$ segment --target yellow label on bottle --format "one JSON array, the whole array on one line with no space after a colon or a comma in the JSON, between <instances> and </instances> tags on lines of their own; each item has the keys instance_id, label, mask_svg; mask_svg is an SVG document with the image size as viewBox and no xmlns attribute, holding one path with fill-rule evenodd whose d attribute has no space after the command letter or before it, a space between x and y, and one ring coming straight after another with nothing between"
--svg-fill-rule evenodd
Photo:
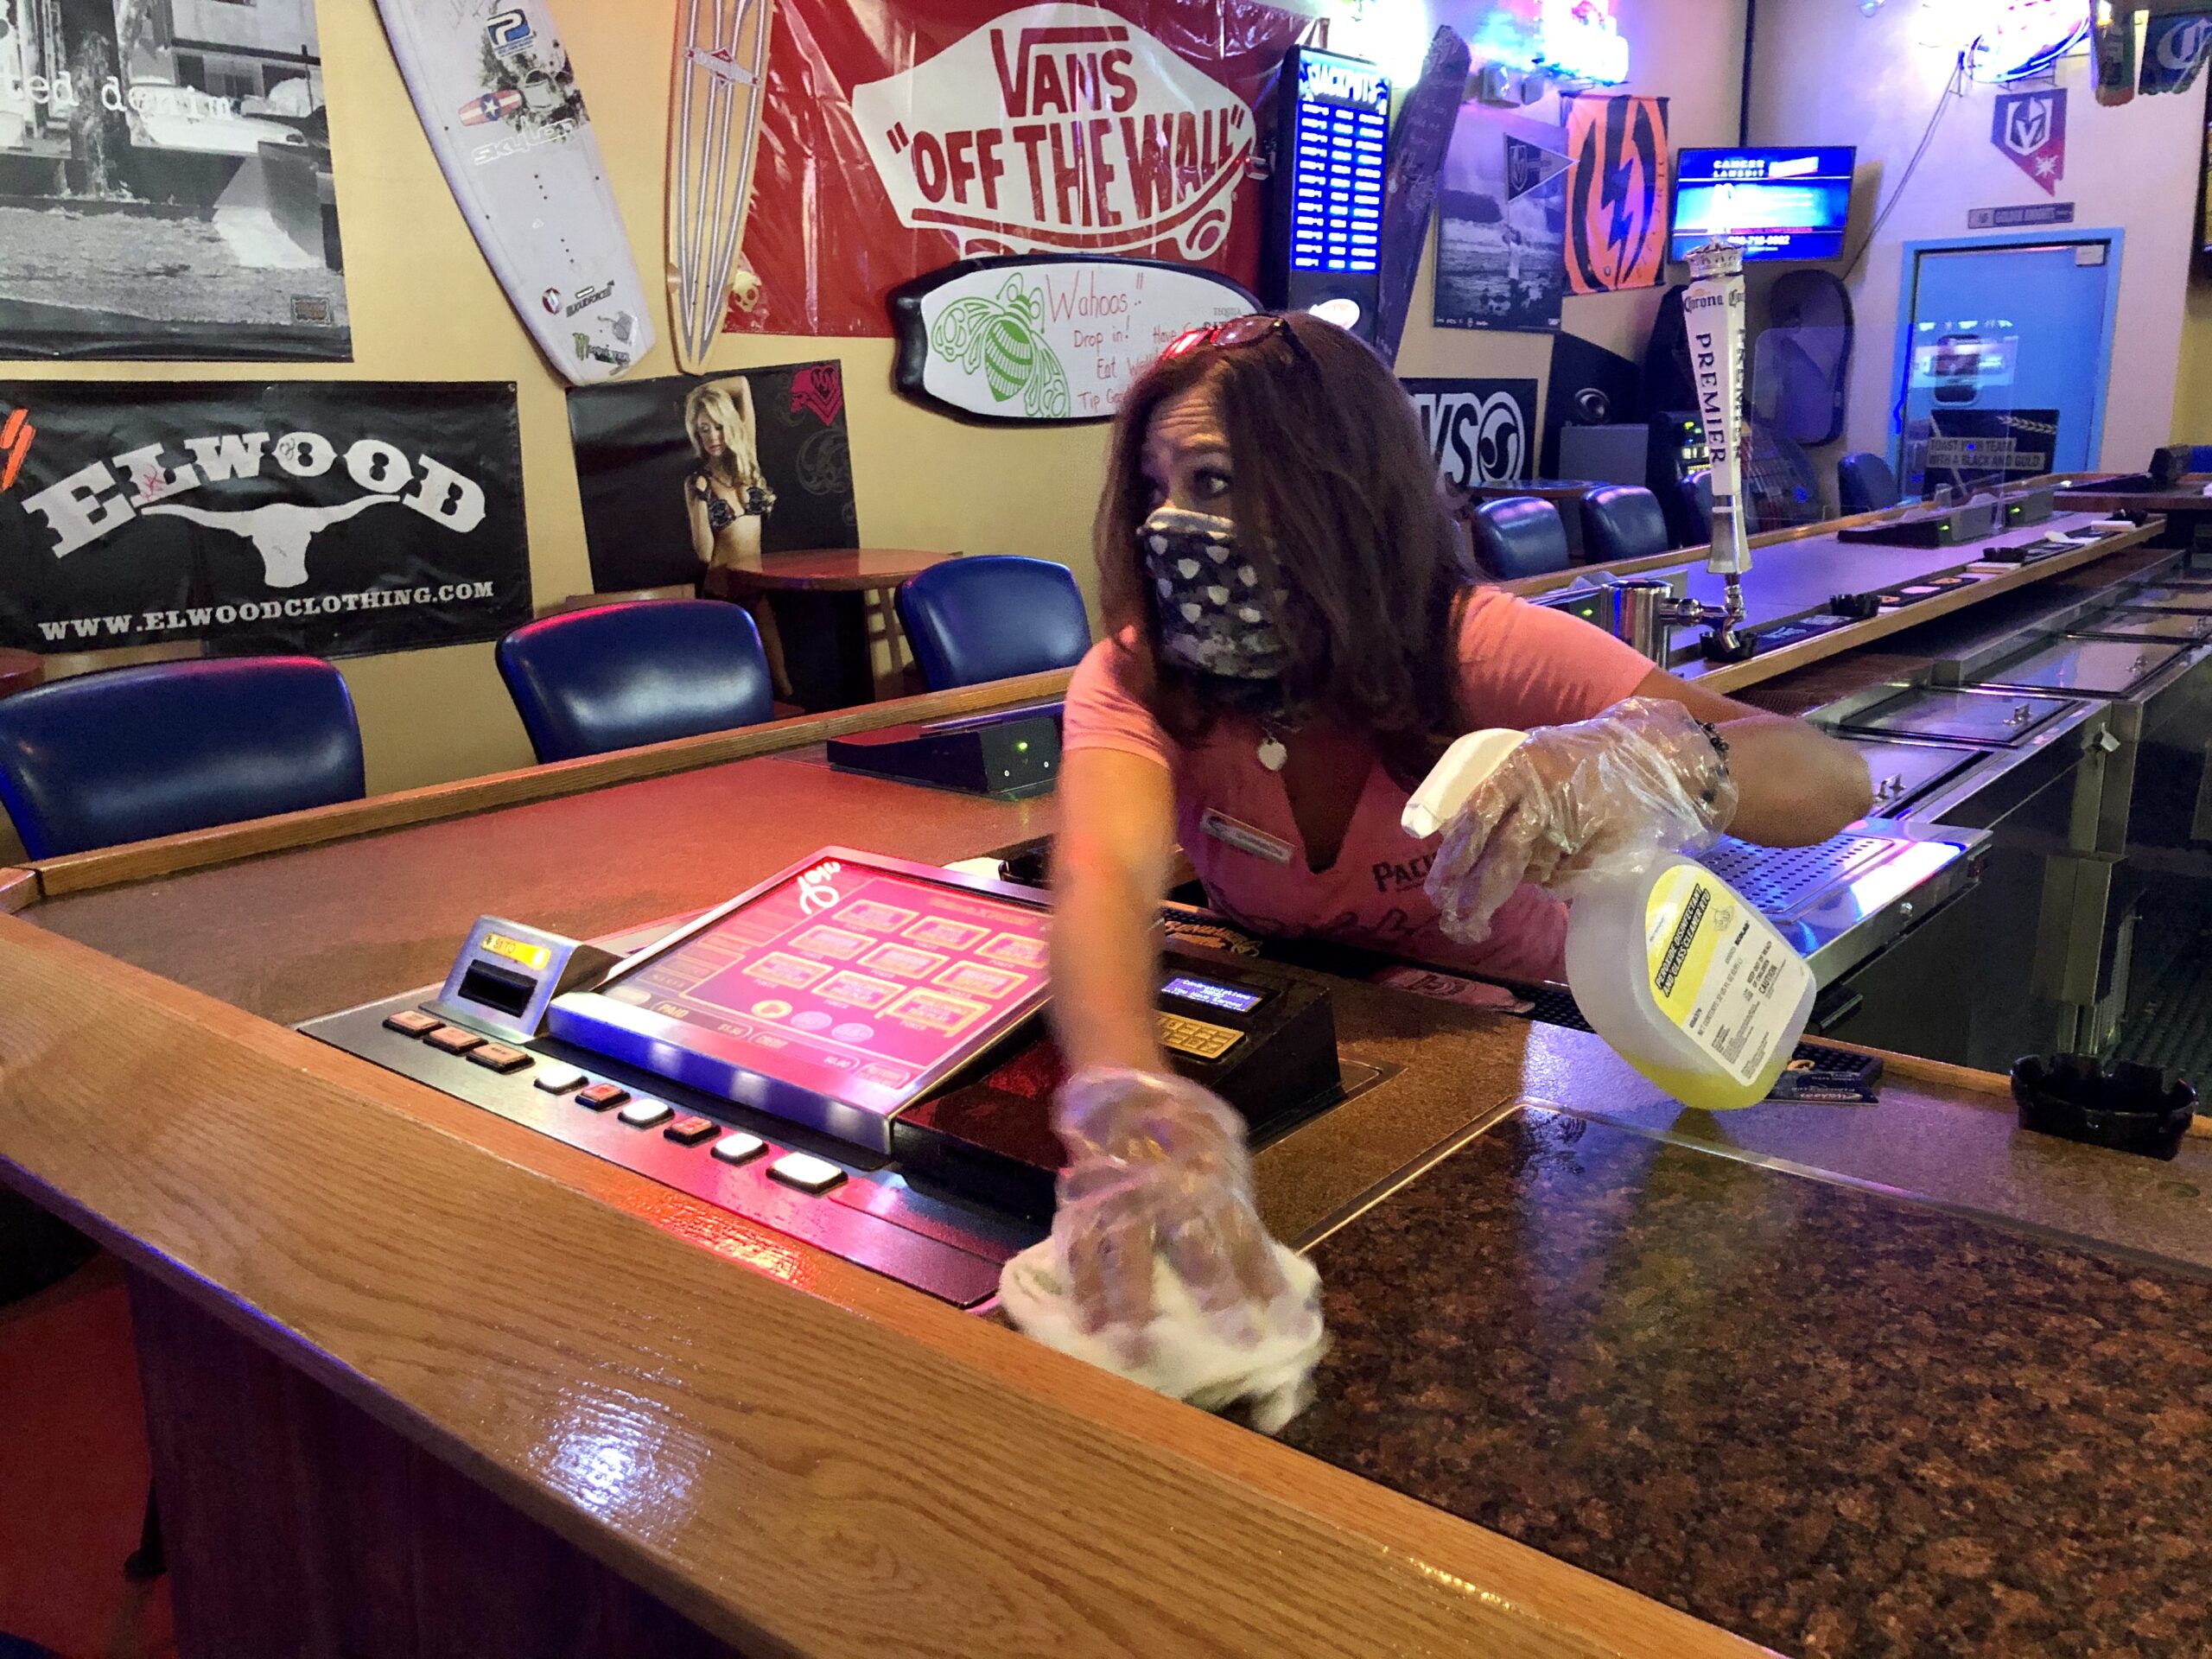
<instances>
[{"instance_id":1,"label":"yellow label on bottle","mask_svg":"<svg viewBox=\"0 0 2212 1659\"><path fill-rule=\"evenodd\" d=\"M1654 998L1663 1015L1715 1059L1726 1074L1743 1084L1751 1083L1770 1064L1789 1019L1811 982L1809 969L1773 928L1726 883L1700 867L1683 863L1668 869L1654 885L1647 906L1647 964Z\"/></svg>"}]
</instances>

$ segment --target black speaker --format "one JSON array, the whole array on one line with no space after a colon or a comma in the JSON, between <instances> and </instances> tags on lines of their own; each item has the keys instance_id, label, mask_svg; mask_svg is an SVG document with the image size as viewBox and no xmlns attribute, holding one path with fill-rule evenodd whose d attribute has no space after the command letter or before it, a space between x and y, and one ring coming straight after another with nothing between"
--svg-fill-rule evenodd
<instances>
[{"instance_id":1,"label":"black speaker","mask_svg":"<svg viewBox=\"0 0 2212 1659\"><path fill-rule=\"evenodd\" d=\"M1579 337L1563 332L1554 336L1545 410L1539 476L1559 478L1560 432L1567 425L1599 426L1640 421L1641 377L1637 364Z\"/></svg>"}]
</instances>

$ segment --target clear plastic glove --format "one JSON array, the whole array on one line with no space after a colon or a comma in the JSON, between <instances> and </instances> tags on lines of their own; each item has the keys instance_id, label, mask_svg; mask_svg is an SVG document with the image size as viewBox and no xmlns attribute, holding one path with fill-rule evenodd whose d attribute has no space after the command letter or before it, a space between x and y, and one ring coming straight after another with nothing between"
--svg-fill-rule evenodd
<instances>
[{"instance_id":1,"label":"clear plastic glove","mask_svg":"<svg viewBox=\"0 0 2212 1659\"><path fill-rule=\"evenodd\" d=\"M1128 1363L1149 1361L1156 1260L1182 1281L1209 1329L1232 1345L1249 1346L1287 1326L1320 1332L1318 1290L1296 1298L1301 1306L1283 1306L1294 1295L1253 1205L1250 1166L1243 1119L1211 1091L1185 1079L1127 1070L1092 1067L1066 1080L1055 1101L1054 1124L1069 1157L1058 1181L1052 1240L1064 1262L1078 1319L1084 1332L1105 1336Z\"/></svg>"},{"instance_id":2,"label":"clear plastic glove","mask_svg":"<svg viewBox=\"0 0 2212 1659\"><path fill-rule=\"evenodd\" d=\"M1446 826L1425 885L1447 934L1469 944L1485 939L1496 912L1522 883L1535 883L1571 898L1578 880L1634 872L1665 852L1699 852L1716 841L1734 817L1738 791L1705 729L1681 704L1660 699L1630 698L1587 721L1535 730L1470 796Z\"/></svg>"}]
</instances>

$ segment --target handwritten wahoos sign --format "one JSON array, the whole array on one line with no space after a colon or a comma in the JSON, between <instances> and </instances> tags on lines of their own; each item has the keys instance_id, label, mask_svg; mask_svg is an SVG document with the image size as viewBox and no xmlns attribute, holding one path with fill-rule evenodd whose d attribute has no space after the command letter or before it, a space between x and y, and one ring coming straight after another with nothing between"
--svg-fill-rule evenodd
<instances>
[{"instance_id":1,"label":"handwritten wahoos sign","mask_svg":"<svg viewBox=\"0 0 2212 1659\"><path fill-rule=\"evenodd\" d=\"M1247 289L1207 271L1151 261L1046 256L965 261L895 289L890 308L899 341L893 377L900 391L959 414L995 421L1089 421L1109 419L1132 381L1178 336L1193 327L1232 319L1259 308Z\"/></svg>"},{"instance_id":2,"label":"handwritten wahoos sign","mask_svg":"<svg viewBox=\"0 0 2212 1659\"><path fill-rule=\"evenodd\" d=\"M906 72L853 89L851 103L863 141L902 223L915 229L943 229L960 236L963 251L1122 251L1173 245L1187 258L1203 258L1222 245L1232 221L1234 190L1252 157L1256 124L1248 104L1122 15L1088 4L1041 4L1008 11Z\"/></svg>"}]
</instances>

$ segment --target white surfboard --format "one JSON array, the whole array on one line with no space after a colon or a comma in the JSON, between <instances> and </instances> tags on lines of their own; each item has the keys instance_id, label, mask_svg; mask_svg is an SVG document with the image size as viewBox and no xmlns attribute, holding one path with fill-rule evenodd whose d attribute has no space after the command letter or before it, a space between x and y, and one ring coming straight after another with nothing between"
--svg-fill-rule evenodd
<instances>
[{"instance_id":1,"label":"white surfboard","mask_svg":"<svg viewBox=\"0 0 2212 1659\"><path fill-rule=\"evenodd\" d=\"M532 337L553 366L573 385L607 380L624 373L651 350L655 340L647 298L571 65L543 0L377 0L386 31L420 118L451 188L492 269Z\"/></svg>"}]
</instances>

